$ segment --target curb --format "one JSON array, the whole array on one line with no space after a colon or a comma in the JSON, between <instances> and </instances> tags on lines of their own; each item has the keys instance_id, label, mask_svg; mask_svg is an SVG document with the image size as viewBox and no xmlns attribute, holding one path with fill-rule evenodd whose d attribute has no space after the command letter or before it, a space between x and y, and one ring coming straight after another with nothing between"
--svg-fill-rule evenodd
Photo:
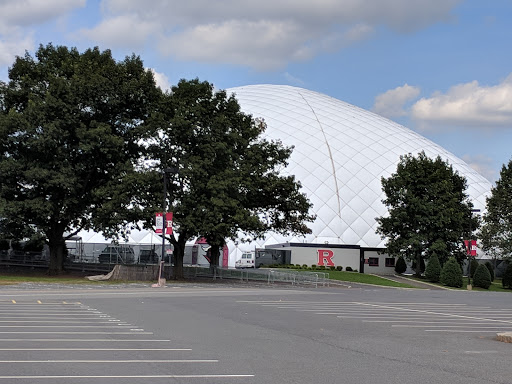
<instances>
[{"instance_id":1,"label":"curb","mask_svg":"<svg viewBox=\"0 0 512 384\"><path fill-rule=\"evenodd\" d=\"M504 332L502 333L497 333L496 340L499 341L507 343L512 343L512 332Z\"/></svg>"}]
</instances>

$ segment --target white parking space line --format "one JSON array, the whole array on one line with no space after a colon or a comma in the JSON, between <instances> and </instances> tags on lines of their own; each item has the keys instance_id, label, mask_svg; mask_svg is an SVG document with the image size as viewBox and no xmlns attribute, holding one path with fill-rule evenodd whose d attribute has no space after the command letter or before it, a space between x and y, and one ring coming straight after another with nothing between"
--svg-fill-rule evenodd
<instances>
[{"instance_id":1,"label":"white parking space line","mask_svg":"<svg viewBox=\"0 0 512 384\"><path fill-rule=\"evenodd\" d=\"M147 382L175 379L201 379L226 381L254 377L254 375L234 372L219 372L217 367L210 375L204 370L217 366L219 359L198 359L190 355L192 348L173 348L169 339L152 339L153 332L149 332L135 324L131 324L79 303L58 303L48 304L40 300L36 303L26 304L18 302L0 303L0 334L2 335L0 353L0 383L25 382L32 384L50 380L65 383L75 380L101 382L108 380L131 380L141 379ZM94 372L89 369L89 364L95 364ZM170 373L179 373L183 369L187 369L183 375ZM158 372L155 372L155 364L159 364ZM77 368L70 371L70 366Z\"/></svg>"},{"instance_id":2,"label":"white parking space line","mask_svg":"<svg viewBox=\"0 0 512 384\"><path fill-rule=\"evenodd\" d=\"M100 363L148 363L216 363L220 360L209 360L187 359L160 360L156 359L150 360L0 360L0 364L5 363L5 364L10 363L60 363Z\"/></svg>"},{"instance_id":3,"label":"white parking space line","mask_svg":"<svg viewBox=\"0 0 512 384\"><path fill-rule=\"evenodd\" d=\"M146 379L153 378L212 378L210 379L219 378L244 378L253 377L256 375L248 374L215 374L209 375L205 374L199 375L195 375L190 375L125 375L111 376L107 375L87 376L59 376L55 375L37 376L0 376L0 379L112 379L121 378L125 379L138 378Z\"/></svg>"}]
</instances>

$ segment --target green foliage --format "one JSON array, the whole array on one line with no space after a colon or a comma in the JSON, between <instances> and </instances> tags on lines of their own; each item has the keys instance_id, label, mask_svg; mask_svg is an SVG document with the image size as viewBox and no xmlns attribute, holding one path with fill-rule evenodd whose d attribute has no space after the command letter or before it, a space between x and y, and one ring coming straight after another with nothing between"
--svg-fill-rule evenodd
<instances>
[{"instance_id":1,"label":"green foliage","mask_svg":"<svg viewBox=\"0 0 512 384\"><path fill-rule=\"evenodd\" d=\"M458 287L458 288L462 287L463 283L462 271L460 266L454 257L448 259L448 261L444 265L441 272L440 278L440 282L445 285L452 287Z\"/></svg>"},{"instance_id":2,"label":"green foliage","mask_svg":"<svg viewBox=\"0 0 512 384\"><path fill-rule=\"evenodd\" d=\"M350 272L354 270L349 266L347 266L345 270L348 272Z\"/></svg>"},{"instance_id":3,"label":"green foliage","mask_svg":"<svg viewBox=\"0 0 512 384\"><path fill-rule=\"evenodd\" d=\"M308 269L309 268L307 264L303 264L302 267L302 269Z\"/></svg>"},{"instance_id":4,"label":"green foliage","mask_svg":"<svg viewBox=\"0 0 512 384\"><path fill-rule=\"evenodd\" d=\"M404 273L407 269L407 265L405 260L403 256L399 256L397 260L395 266L395 272L399 274L400 274Z\"/></svg>"},{"instance_id":5,"label":"green foliage","mask_svg":"<svg viewBox=\"0 0 512 384\"><path fill-rule=\"evenodd\" d=\"M317 265L313 264L312 263L311 268L312 270L316 270L317 269Z\"/></svg>"},{"instance_id":6,"label":"green foliage","mask_svg":"<svg viewBox=\"0 0 512 384\"><path fill-rule=\"evenodd\" d=\"M507 288L512 289L512 263L509 263L502 278L502 284L503 288Z\"/></svg>"},{"instance_id":7,"label":"green foliage","mask_svg":"<svg viewBox=\"0 0 512 384\"><path fill-rule=\"evenodd\" d=\"M174 213L173 224L179 236L172 235L170 239L176 250L175 255L178 263L182 263L185 241L196 236L203 236L212 247L211 264L216 265L219 259L219 250L228 238L236 238L241 231L249 238L257 237L270 230L280 233L306 234L311 232L306 223L315 219L308 213L311 205L294 176L283 176L279 173L287 164L293 149L286 147L279 141L271 141L262 137L266 127L266 123L242 112L234 95L227 95L225 91L215 91L212 84L195 79L190 81L182 80L166 96L155 122L160 137L150 149L152 159L163 168L176 169L170 180L166 201ZM152 226L154 212L161 203L161 196L155 195L146 208L146 226Z\"/></svg>"},{"instance_id":8,"label":"green foliage","mask_svg":"<svg viewBox=\"0 0 512 384\"><path fill-rule=\"evenodd\" d=\"M475 274L476 270L480 264L479 263L474 257L471 257L470 266L470 274L471 278L473 278Z\"/></svg>"},{"instance_id":9,"label":"green foliage","mask_svg":"<svg viewBox=\"0 0 512 384\"><path fill-rule=\"evenodd\" d=\"M476 269L473 279L473 285L476 287L480 287L486 289L490 288L491 282L491 276L487 267L483 264L479 264L477 268Z\"/></svg>"},{"instance_id":10,"label":"green foliage","mask_svg":"<svg viewBox=\"0 0 512 384\"><path fill-rule=\"evenodd\" d=\"M486 263L485 261L485 265L489 271L491 279L491 281L492 283L495 279L495 274L493 264L491 262L487 261Z\"/></svg>"},{"instance_id":11,"label":"green foliage","mask_svg":"<svg viewBox=\"0 0 512 384\"><path fill-rule=\"evenodd\" d=\"M343 267L341 266L337 266L336 269L338 271L342 271L343 269Z\"/></svg>"},{"instance_id":12,"label":"green foliage","mask_svg":"<svg viewBox=\"0 0 512 384\"><path fill-rule=\"evenodd\" d=\"M466 179L453 170L450 165L439 157L430 160L422 151L416 158L412 154L401 156L396 172L388 178L382 178L382 184L386 197L383 202L388 208L389 215L377 218L378 226L377 232L386 240L386 246L388 254L396 257L401 256L414 262L419 255L428 257L430 252L436 251L442 263L447 255L454 255L459 260L465 259L465 254L462 245L462 238L469 233L468 220L472 220L472 228L476 229L478 222L471 214L471 204L466 193L467 185Z\"/></svg>"},{"instance_id":13,"label":"green foliage","mask_svg":"<svg viewBox=\"0 0 512 384\"><path fill-rule=\"evenodd\" d=\"M10 246L9 241L7 240L0 240L0 250L9 250Z\"/></svg>"},{"instance_id":14,"label":"green foliage","mask_svg":"<svg viewBox=\"0 0 512 384\"><path fill-rule=\"evenodd\" d=\"M109 230L115 231L127 221L135 221L138 217L137 200L140 193L137 174L134 167L144 152L141 141L149 135L148 122L163 94L156 86L152 73L145 68L139 57L131 56L120 62L115 61L110 51L101 52L97 47L80 53L74 48L49 45L39 47L33 58L30 54L17 58L9 70L9 82L0 86L0 204L0 216L8 220L9 224L33 228L44 235L50 246L50 273L60 273L63 269L65 245L64 233L70 236L82 229Z\"/></svg>"},{"instance_id":15,"label":"green foliage","mask_svg":"<svg viewBox=\"0 0 512 384\"><path fill-rule=\"evenodd\" d=\"M487 200L487 209L483 216L483 225L478 236L481 240L483 249L486 253L494 258L503 259L512 259L512 163L511 159L507 165L503 165L500 173L500 177L496 182L495 186L491 188L491 193Z\"/></svg>"},{"instance_id":16,"label":"green foliage","mask_svg":"<svg viewBox=\"0 0 512 384\"><path fill-rule=\"evenodd\" d=\"M430 256L426 269L425 275L428 280L432 282L439 282L440 280L441 270L441 266L438 258L436 253L435 253Z\"/></svg>"},{"instance_id":17,"label":"green foliage","mask_svg":"<svg viewBox=\"0 0 512 384\"><path fill-rule=\"evenodd\" d=\"M331 266L328 268L332 271L336 270L336 267L335 266Z\"/></svg>"},{"instance_id":18,"label":"green foliage","mask_svg":"<svg viewBox=\"0 0 512 384\"><path fill-rule=\"evenodd\" d=\"M425 261L423 257L420 257L420 273L418 273L417 267L417 263L415 259L412 264L412 269L417 272L415 273L418 275L422 274L425 272L426 266Z\"/></svg>"}]
</instances>

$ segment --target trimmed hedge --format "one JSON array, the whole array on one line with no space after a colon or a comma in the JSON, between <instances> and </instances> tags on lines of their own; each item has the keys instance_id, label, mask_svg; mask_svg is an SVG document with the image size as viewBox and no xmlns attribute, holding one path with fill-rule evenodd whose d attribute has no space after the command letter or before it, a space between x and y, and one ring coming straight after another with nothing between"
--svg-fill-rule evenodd
<instances>
[{"instance_id":1,"label":"trimmed hedge","mask_svg":"<svg viewBox=\"0 0 512 384\"><path fill-rule=\"evenodd\" d=\"M440 282L445 285L452 287L456 287L458 288L462 287L463 283L462 271L460 266L457 262L455 258L451 257L444 265L441 272L440 278Z\"/></svg>"},{"instance_id":2,"label":"trimmed hedge","mask_svg":"<svg viewBox=\"0 0 512 384\"><path fill-rule=\"evenodd\" d=\"M489 271L491 278L491 282L493 282L495 278L495 274L493 264L491 262L487 261L485 264L485 265Z\"/></svg>"},{"instance_id":3,"label":"trimmed hedge","mask_svg":"<svg viewBox=\"0 0 512 384\"><path fill-rule=\"evenodd\" d=\"M436 254L434 252L430 257L427 264L426 269L425 275L428 280L436 283L440 281L441 270L441 266L438 258Z\"/></svg>"},{"instance_id":4,"label":"trimmed hedge","mask_svg":"<svg viewBox=\"0 0 512 384\"><path fill-rule=\"evenodd\" d=\"M407 265L405 259L401 255L397 260L395 266L395 272L399 274L400 274L404 273L407 269Z\"/></svg>"},{"instance_id":5,"label":"trimmed hedge","mask_svg":"<svg viewBox=\"0 0 512 384\"><path fill-rule=\"evenodd\" d=\"M505 271L504 275L502 279L502 284L503 288L508 288L512 289L512 263L509 263Z\"/></svg>"},{"instance_id":6,"label":"trimmed hedge","mask_svg":"<svg viewBox=\"0 0 512 384\"><path fill-rule=\"evenodd\" d=\"M490 288L491 282L491 277L488 269L484 264L480 264L477 268L474 275L473 280L473 285L476 287L480 287L486 289Z\"/></svg>"}]
</instances>

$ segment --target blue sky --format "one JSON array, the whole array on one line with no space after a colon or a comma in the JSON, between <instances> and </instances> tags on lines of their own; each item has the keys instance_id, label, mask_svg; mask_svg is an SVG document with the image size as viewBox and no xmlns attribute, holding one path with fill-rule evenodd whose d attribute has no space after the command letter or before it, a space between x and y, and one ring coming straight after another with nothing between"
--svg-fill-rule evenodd
<instances>
[{"instance_id":1,"label":"blue sky","mask_svg":"<svg viewBox=\"0 0 512 384\"><path fill-rule=\"evenodd\" d=\"M383 115L424 135L466 161L491 181L497 180L502 165L512 159L512 2L508 0L257 0L157 0L146 2L135 0L0 0L0 80L6 81L8 69L16 55L23 55L26 49L33 54L39 44L72 45L82 51L93 46L111 50L119 60L132 53L140 55L147 67L154 70L159 84L165 89L182 78L207 80L222 89L241 85L269 83L294 85L317 91Z\"/></svg>"}]
</instances>

